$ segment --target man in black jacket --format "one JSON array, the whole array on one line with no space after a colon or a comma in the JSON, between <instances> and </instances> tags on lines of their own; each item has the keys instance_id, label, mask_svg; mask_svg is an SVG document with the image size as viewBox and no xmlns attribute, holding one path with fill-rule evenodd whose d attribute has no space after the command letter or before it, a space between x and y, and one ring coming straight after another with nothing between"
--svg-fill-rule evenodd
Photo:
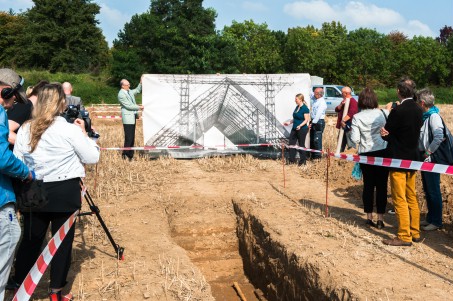
<instances>
[{"instance_id":1,"label":"man in black jacket","mask_svg":"<svg viewBox=\"0 0 453 301\"><path fill-rule=\"evenodd\" d=\"M423 113L420 107L414 99L414 89L415 85L412 80L404 79L398 82L397 91L400 104L392 110L385 125L381 130L381 135L384 140L388 141L388 149L390 157L397 159L419 161L418 143L421 127L423 123L422 118ZM395 208L395 211L398 222L398 233L396 238L392 239L383 240L383 244L394 246L411 246L413 241L416 242L420 241L420 212L416 195L415 181L416 179L416 171L412 170L395 168L390 171L391 193Z\"/></svg>"}]
</instances>

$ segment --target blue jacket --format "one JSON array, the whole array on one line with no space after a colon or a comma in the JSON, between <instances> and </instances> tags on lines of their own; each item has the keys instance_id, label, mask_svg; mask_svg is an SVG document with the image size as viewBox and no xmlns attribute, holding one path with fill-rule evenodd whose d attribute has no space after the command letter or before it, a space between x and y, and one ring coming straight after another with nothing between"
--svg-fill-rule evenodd
<instances>
[{"instance_id":1,"label":"blue jacket","mask_svg":"<svg viewBox=\"0 0 453 301\"><path fill-rule=\"evenodd\" d=\"M11 182L10 177L15 177L23 180L27 179L29 172L28 167L24 163L14 156L12 152L9 148L9 144L8 140L9 130L7 115L3 107L0 104L0 207L10 202L15 202L15 196Z\"/></svg>"}]
</instances>

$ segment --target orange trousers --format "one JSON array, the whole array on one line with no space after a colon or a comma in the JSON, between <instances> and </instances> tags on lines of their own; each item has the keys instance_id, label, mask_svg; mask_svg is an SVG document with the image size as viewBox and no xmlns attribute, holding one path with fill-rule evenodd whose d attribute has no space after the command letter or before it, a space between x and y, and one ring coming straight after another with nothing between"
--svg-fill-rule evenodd
<instances>
[{"instance_id":1,"label":"orange trousers","mask_svg":"<svg viewBox=\"0 0 453 301\"><path fill-rule=\"evenodd\" d=\"M396 216L398 221L398 238L406 242L412 242L412 238L420 238L420 212L416 195L415 185L416 175L416 171L390 171L389 175L391 186L391 193L394 204Z\"/></svg>"}]
</instances>

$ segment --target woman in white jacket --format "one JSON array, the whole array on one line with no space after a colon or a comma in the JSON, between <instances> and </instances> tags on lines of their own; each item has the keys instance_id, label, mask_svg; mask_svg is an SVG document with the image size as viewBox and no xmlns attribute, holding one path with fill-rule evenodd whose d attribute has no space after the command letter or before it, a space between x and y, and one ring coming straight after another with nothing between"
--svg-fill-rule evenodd
<instances>
[{"instance_id":1,"label":"woman in white jacket","mask_svg":"<svg viewBox=\"0 0 453 301\"><path fill-rule=\"evenodd\" d=\"M83 163L90 164L98 163L99 157L99 147L88 137L82 120L76 119L73 124L69 123L61 115L66 108L64 91L59 83L45 85L39 92L36 106L33 111L33 118L22 126L17 135L13 153L31 169L35 171L36 179L43 180L48 196L48 203L41 208L35 209L31 212L23 212L24 220L24 234L17 253L15 264L15 275L12 279L17 283L22 283L30 269L40 254L40 249L49 225L53 235L73 213L81 208L80 178L85 177L85 171ZM50 287L49 296L51 301L70 299L70 295L62 296L62 289L66 283L66 278L70 267L75 225L69 231L53 258L50 271Z\"/></svg>"},{"instance_id":2,"label":"woman in white jacket","mask_svg":"<svg viewBox=\"0 0 453 301\"><path fill-rule=\"evenodd\" d=\"M383 140L380 134L380 129L385 125L388 114L388 110L379 110L377 96L371 88L365 88L360 93L358 102L358 106L361 111L353 116L351 130L351 140L358 145L358 153L363 156L380 157L386 157L385 150L387 146L387 142ZM385 212L387 201L387 184L389 171L386 167L364 164L359 164L362 170L363 180L363 189L362 198L364 206L364 211L367 215L367 219L366 224L380 229L384 228L383 216ZM377 223L374 223L373 218L374 196L376 189L376 201Z\"/></svg>"}]
</instances>

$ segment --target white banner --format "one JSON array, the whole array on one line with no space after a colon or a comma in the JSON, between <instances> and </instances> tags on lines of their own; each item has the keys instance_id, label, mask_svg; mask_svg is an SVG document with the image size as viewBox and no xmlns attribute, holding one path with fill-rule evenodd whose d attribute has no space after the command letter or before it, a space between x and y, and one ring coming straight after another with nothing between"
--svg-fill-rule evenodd
<instances>
[{"instance_id":1,"label":"white banner","mask_svg":"<svg viewBox=\"0 0 453 301\"><path fill-rule=\"evenodd\" d=\"M281 124L291 118L296 105L294 101L296 94L303 93L308 104L311 86L311 79L309 74L268 74L256 75L238 74L196 75L170 75L148 74L143 77L143 103L144 107L143 118L144 145L150 146L191 145L225 145L261 143L275 143L288 136L291 126L285 127Z\"/></svg>"}]
</instances>

